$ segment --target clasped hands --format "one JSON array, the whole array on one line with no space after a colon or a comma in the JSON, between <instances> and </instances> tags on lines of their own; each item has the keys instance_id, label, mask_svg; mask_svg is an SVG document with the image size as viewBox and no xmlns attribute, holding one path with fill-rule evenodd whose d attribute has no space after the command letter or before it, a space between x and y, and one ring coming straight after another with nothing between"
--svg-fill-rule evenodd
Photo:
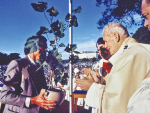
<instances>
[{"instance_id":1,"label":"clasped hands","mask_svg":"<svg viewBox=\"0 0 150 113\"><path fill-rule=\"evenodd\" d=\"M97 70L97 69L94 71L90 69L86 68L84 68L83 70L82 68L82 73L88 76L86 77L85 77L82 79L76 79L75 81L76 85L82 89L83 90L89 90L90 87L94 82L99 83L101 82L101 76L100 76L98 71Z\"/></svg>"},{"instance_id":2,"label":"clasped hands","mask_svg":"<svg viewBox=\"0 0 150 113\"><path fill-rule=\"evenodd\" d=\"M46 90L44 89L42 89L39 95L35 97L31 97L31 104L35 104L47 110L54 109L55 105L56 107L56 102L52 100L45 100L43 97L44 94Z\"/></svg>"}]
</instances>

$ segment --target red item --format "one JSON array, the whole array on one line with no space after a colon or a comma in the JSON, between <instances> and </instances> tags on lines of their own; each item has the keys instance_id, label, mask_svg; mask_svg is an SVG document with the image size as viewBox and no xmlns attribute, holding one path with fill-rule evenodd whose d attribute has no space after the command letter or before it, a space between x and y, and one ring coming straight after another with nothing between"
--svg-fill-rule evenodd
<instances>
[{"instance_id":1,"label":"red item","mask_svg":"<svg viewBox=\"0 0 150 113\"><path fill-rule=\"evenodd\" d=\"M110 73L112 66L113 65L109 62L103 62L103 66L104 70L108 73L106 74Z\"/></svg>"}]
</instances>

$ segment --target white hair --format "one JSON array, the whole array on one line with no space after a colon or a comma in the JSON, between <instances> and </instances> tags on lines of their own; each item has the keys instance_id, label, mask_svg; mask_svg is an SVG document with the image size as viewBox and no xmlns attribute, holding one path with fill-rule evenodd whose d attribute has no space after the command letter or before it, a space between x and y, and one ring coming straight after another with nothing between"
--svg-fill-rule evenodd
<instances>
[{"instance_id":1,"label":"white hair","mask_svg":"<svg viewBox=\"0 0 150 113\"><path fill-rule=\"evenodd\" d=\"M111 36L112 35L117 32L121 37L129 37L128 31L127 30L124 26L119 23L112 23L108 24L105 28L104 27L103 34L104 32L108 34L107 35Z\"/></svg>"},{"instance_id":2,"label":"white hair","mask_svg":"<svg viewBox=\"0 0 150 113\"><path fill-rule=\"evenodd\" d=\"M148 5L150 5L150 0L145 0ZM142 1L143 1L144 0L142 0Z\"/></svg>"}]
</instances>

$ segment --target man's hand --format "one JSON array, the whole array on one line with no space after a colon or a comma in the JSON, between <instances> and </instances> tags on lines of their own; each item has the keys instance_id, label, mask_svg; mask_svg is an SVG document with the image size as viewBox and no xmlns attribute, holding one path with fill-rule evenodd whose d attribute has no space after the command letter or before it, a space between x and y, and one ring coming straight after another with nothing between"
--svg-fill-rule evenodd
<instances>
[{"instance_id":1,"label":"man's hand","mask_svg":"<svg viewBox=\"0 0 150 113\"><path fill-rule=\"evenodd\" d=\"M42 89L39 95L35 97L32 97L31 100L31 104L35 104L47 110L52 109L54 108L56 104L55 101L51 100L45 100L43 97L44 92L45 94L45 89Z\"/></svg>"},{"instance_id":2,"label":"man's hand","mask_svg":"<svg viewBox=\"0 0 150 113\"><path fill-rule=\"evenodd\" d=\"M94 80L94 82L99 83L100 83L101 79L101 75L100 77L98 70L97 72L97 69L94 71L90 69L84 68L82 71L82 73L88 75L89 79Z\"/></svg>"},{"instance_id":3,"label":"man's hand","mask_svg":"<svg viewBox=\"0 0 150 113\"><path fill-rule=\"evenodd\" d=\"M82 73L88 76L90 75L91 71L91 70L87 68L83 68L81 71Z\"/></svg>"},{"instance_id":4,"label":"man's hand","mask_svg":"<svg viewBox=\"0 0 150 113\"><path fill-rule=\"evenodd\" d=\"M75 81L76 85L82 89L83 90L89 90L90 86L95 82L91 79L76 79Z\"/></svg>"}]
</instances>

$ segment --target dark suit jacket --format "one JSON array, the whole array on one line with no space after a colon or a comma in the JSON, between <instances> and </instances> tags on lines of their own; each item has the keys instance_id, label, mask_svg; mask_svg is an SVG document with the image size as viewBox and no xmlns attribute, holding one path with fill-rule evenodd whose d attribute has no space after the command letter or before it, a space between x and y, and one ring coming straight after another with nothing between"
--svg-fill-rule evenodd
<instances>
[{"instance_id":1,"label":"dark suit jacket","mask_svg":"<svg viewBox=\"0 0 150 113\"><path fill-rule=\"evenodd\" d=\"M46 89L46 83L44 75L43 68L39 69L41 70L36 71L36 66L32 64L28 58L29 57L25 57L25 58L14 60L9 63L11 64L9 64L5 74L6 78L5 78L3 87L1 92L0 93L0 102L4 104L5 104L4 113L10 113L14 112L17 113L39 113L40 107L36 105L30 105L30 106L28 109L25 105L25 101L26 97L33 97L37 96L42 88ZM22 71L25 69L27 69L28 75L23 74Z\"/></svg>"}]
</instances>

